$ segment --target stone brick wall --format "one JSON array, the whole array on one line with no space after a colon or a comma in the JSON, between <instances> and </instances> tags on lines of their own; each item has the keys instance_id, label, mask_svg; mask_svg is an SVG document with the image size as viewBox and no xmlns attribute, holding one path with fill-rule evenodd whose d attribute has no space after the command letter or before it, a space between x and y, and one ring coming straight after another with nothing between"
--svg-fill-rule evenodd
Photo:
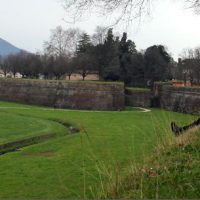
<instances>
[{"instance_id":1,"label":"stone brick wall","mask_svg":"<svg viewBox=\"0 0 200 200\"><path fill-rule=\"evenodd\" d=\"M158 101L159 107L169 110L179 112L189 113L198 112L200 111L200 88L198 87L175 87L171 85L173 84L167 83L169 84L156 83L154 87L154 96L157 97Z\"/></svg>"},{"instance_id":2,"label":"stone brick wall","mask_svg":"<svg viewBox=\"0 0 200 200\"><path fill-rule=\"evenodd\" d=\"M80 82L54 81L50 80L46 81L41 80L26 80L22 79L18 80L14 79L0 79L0 101L8 101L36 105L46 106L60 108L80 109L97 110L119 110L124 108L124 84L114 83Z\"/></svg>"},{"instance_id":3,"label":"stone brick wall","mask_svg":"<svg viewBox=\"0 0 200 200\"><path fill-rule=\"evenodd\" d=\"M142 107L146 108L151 107L151 98L152 94L150 90L140 90L142 91L138 90L139 91L132 89L126 89L125 92L125 102L126 106L137 107Z\"/></svg>"}]
</instances>

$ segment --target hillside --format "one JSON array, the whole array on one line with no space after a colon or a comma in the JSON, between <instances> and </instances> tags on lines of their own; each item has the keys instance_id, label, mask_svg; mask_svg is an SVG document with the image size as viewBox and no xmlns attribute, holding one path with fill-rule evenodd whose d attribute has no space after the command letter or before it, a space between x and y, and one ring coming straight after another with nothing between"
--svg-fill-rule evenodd
<instances>
[{"instance_id":1,"label":"hillside","mask_svg":"<svg viewBox=\"0 0 200 200\"><path fill-rule=\"evenodd\" d=\"M11 54L16 54L20 52L21 50L22 52L22 50L18 48L6 41L0 38L0 56L5 57Z\"/></svg>"}]
</instances>

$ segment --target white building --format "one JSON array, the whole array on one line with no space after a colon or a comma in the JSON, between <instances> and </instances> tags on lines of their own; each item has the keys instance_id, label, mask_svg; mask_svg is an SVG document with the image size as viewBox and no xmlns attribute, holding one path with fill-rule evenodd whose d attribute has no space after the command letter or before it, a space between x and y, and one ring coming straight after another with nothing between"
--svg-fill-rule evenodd
<instances>
[{"instance_id":1,"label":"white building","mask_svg":"<svg viewBox=\"0 0 200 200\"><path fill-rule=\"evenodd\" d=\"M14 76L12 72L8 72L6 75L6 78L14 78ZM3 70L0 69L0 78L5 78L5 76ZM22 76L18 71L15 75L15 78L22 78Z\"/></svg>"}]
</instances>

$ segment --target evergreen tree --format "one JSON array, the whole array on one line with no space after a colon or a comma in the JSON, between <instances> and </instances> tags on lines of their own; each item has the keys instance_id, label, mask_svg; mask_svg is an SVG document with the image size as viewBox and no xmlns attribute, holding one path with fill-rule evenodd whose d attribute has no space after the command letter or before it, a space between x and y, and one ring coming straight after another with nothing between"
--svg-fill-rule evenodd
<instances>
[{"instance_id":1,"label":"evergreen tree","mask_svg":"<svg viewBox=\"0 0 200 200\"><path fill-rule=\"evenodd\" d=\"M113 30L111 29L109 29L107 33L107 35L106 39L104 43L103 50L104 48L103 55L103 74L103 78L106 80L112 80L114 81L119 80L120 74L120 68L118 56L119 46L119 38L114 39Z\"/></svg>"},{"instance_id":2,"label":"evergreen tree","mask_svg":"<svg viewBox=\"0 0 200 200\"><path fill-rule=\"evenodd\" d=\"M85 79L85 77L93 71L96 71L96 63L94 58L93 51L94 49L90 39L90 37L88 34L84 33L81 37L81 39L78 44L76 54L77 54L75 60L76 58L76 68L83 78L84 81Z\"/></svg>"},{"instance_id":3,"label":"evergreen tree","mask_svg":"<svg viewBox=\"0 0 200 200\"><path fill-rule=\"evenodd\" d=\"M131 83L133 78L134 72L136 72L137 71L133 69L137 66L134 65L136 61L137 55L136 57L137 53L136 47L134 42L130 40L127 41L127 33L124 32L121 40L119 46L119 52L120 70L120 79L126 83L124 84L129 84Z\"/></svg>"},{"instance_id":4,"label":"evergreen tree","mask_svg":"<svg viewBox=\"0 0 200 200\"><path fill-rule=\"evenodd\" d=\"M155 81L165 81L171 79L172 76L171 73L170 69L171 57L167 52L164 46L160 45L157 46L155 45L148 48L145 53L145 74L147 81L149 81L151 83L151 87Z\"/></svg>"},{"instance_id":5,"label":"evergreen tree","mask_svg":"<svg viewBox=\"0 0 200 200\"><path fill-rule=\"evenodd\" d=\"M84 33L81 37L81 38L78 43L77 50L76 49L77 54L87 53L90 48L92 45L90 38L90 36L88 34Z\"/></svg>"}]
</instances>

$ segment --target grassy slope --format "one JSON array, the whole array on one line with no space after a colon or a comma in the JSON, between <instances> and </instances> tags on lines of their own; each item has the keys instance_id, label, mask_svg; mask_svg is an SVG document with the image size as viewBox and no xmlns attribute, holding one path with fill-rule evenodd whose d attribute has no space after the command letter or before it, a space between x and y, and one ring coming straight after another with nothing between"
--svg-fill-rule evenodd
<instances>
[{"instance_id":1,"label":"grassy slope","mask_svg":"<svg viewBox=\"0 0 200 200\"><path fill-rule=\"evenodd\" d=\"M156 152L141 166L137 167L137 169L129 170L130 171L126 178L120 182L118 189L114 188L114 187L110 189L107 197L114 198L127 198L136 199L140 198L149 199L198 199L200 196L200 135L200 129L196 130L193 130L175 139L169 140L166 142L164 147L158 147Z\"/></svg>"},{"instance_id":2,"label":"grassy slope","mask_svg":"<svg viewBox=\"0 0 200 200\"><path fill-rule=\"evenodd\" d=\"M28 120L33 119L49 121L56 120L67 122L74 124L81 129L81 133L77 135L65 136L39 144L24 148L19 152L10 153L0 157L0 198L59 198L98 197L105 193L106 187L105 181L111 185L116 177L115 171L120 171L124 176L131 163L142 163L145 157L150 154L163 137L171 135L169 131L169 123L173 120L177 121L181 124L194 120L192 116L156 110L150 113L140 113L136 111L116 112L86 112L55 110L44 110L41 108L27 106L31 110L20 110L15 107L24 107L20 105L5 103L0 103L0 106L8 107L13 106L13 109L0 109L0 120L10 113L18 119L24 117ZM12 123L13 128L19 126L17 121ZM31 130L28 124L24 123L28 130ZM5 130L0 128L0 133ZM12 130L8 126L8 132Z\"/></svg>"},{"instance_id":3,"label":"grassy slope","mask_svg":"<svg viewBox=\"0 0 200 200\"><path fill-rule=\"evenodd\" d=\"M1 116L0 117L0 130L1 134L0 135L0 144L3 144L7 142L10 142L26 138L32 136L40 135L48 133L55 133L60 134L64 132L68 133L67 132L66 128L60 124L52 121L39 119L31 117L22 116L18 116L14 114L8 113L4 113L0 112Z\"/></svg>"}]
</instances>

